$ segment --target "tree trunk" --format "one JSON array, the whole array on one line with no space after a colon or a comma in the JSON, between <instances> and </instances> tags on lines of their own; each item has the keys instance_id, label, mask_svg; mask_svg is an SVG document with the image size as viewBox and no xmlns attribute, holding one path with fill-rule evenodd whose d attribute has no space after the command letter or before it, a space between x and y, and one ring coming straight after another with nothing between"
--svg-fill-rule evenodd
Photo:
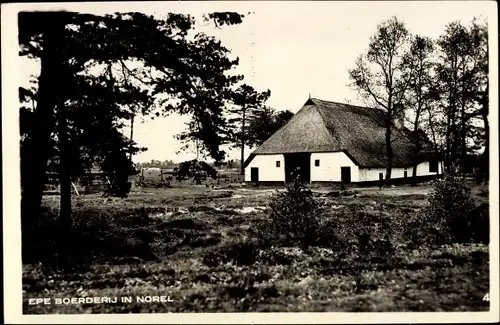
<instances>
[{"instance_id":1,"label":"tree trunk","mask_svg":"<svg viewBox=\"0 0 500 325\"><path fill-rule=\"evenodd\" d=\"M489 93L488 95L489 88L489 84L486 88L484 96L482 102L482 114L485 132L485 149L483 155L483 162L481 167L482 171L482 176L485 182L489 182L489 143L490 145L489 138L489 123L488 118L489 106L488 108L489 102Z\"/></svg>"},{"instance_id":2,"label":"tree trunk","mask_svg":"<svg viewBox=\"0 0 500 325\"><path fill-rule=\"evenodd\" d=\"M448 110L446 118L447 119L446 124L446 130L445 135L446 133L445 146L445 161L446 171L449 173L451 170L451 155L450 157L451 148L451 107L448 107Z\"/></svg>"},{"instance_id":3,"label":"tree trunk","mask_svg":"<svg viewBox=\"0 0 500 325\"><path fill-rule=\"evenodd\" d=\"M413 162L412 181L412 186L416 186L417 184L417 173L418 161L418 157L420 153L420 142L417 135L414 136L417 137L414 144L415 146L413 156ZM419 130L418 129L414 131L416 132L415 133Z\"/></svg>"},{"instance_id":4,"label":"tree trunk","mask_svg":"<svg viewBox=\"0 0 500 325\"><path fill-rule=\"evenodd\" d=\"M417 164L414 164L412 172L412 182L411 186L417 186Z\"/></svg>"},{"instance_id":5,"label":"tree trunk","mask_svg":"<svg viewBox=\"0 0 500 325\"><path fill-rule=\"evenodd\" d=\"M22 171L24 180L22 189L21 206L21 217L23 240L30 238L38 225L43 194L46 177L47 166L51 149L51 135L54 125L54 110L56 103L56 97L57 85L60 81L58 75L60 68L61 60L56 46L60 43L60 37L63 26L56 21L52 21L51 23L46 25L43 35L44 48L40 57L41 67L38 92L38 104L34 114L37 123L34 123L31 136L26 142L27 150L29 157L24 157L25 161L25 167Z\"/></svg>"},{"instance_id":6,"label":"tree trunk","mask_svg":"<svg viewBox=\"0 0 500 325\"><path fill-rule=\"evenodd\" d=\"M461 117L460 126L460 169L462 173L466 172L467 151L466 146L466 138L467 134L466 129L466 116L465 107L466 109L465 86L463 81L462 83L461 106L460 115L461 113L460 119Z\"/></svg>"},{"instance_id":7,"label":"tree trunk","mask_svg":"<svg viewBox=\"0 0 500 325\"><path fill-rule=\"evenodd\" d=\"M420 147L421 145L419 129L420 115L422 111L423 107L422 98L422 92L420 88L417 92L418 99L417 104L417 108L415 116L414 124L413 137L413 142L414 146L413 151L413 163L412 182L412 186L417 186L417 173L418 159L420 152L421 148ZM420 78L418 83L421 84Z\"/></svg>"},{"instance_id":8,"label":"tree trunk","mask_svg":"<svg viewBox=\"0 0 500 325\"><path fill-rule=\"evenodd\" d=\"M196 154L196 161L200 160L199 159L199 139L197 139L195 140Z\"/></svg>"},{"instance_id":9,"label":"tree trunk","mask_svg":"<svg viewBox=\"0 0 500 325\"><path fill-rule=\"evenodd\" d=\"M60 102L58 106L58 125L59 147L59 155L60 159L59 166L60 194L60 206L59 223L65 227L70 227L72 223L71 208L71 163L68 156L69 150L68 128L64 105Z\"/></svg>"},{"instance_id":10,"label":"tree trunk","mask_svg":"<svg viewBox=\"0 0 500 325\"><path fill-rule=\"evenodd\" d=\"M458 148L460 138L459 134L459 130L457 128L456 114L454 114L455 117L453 118L452 123L452 137L450 153L451 161L452 172L454 173L456 172L457 164L457 159L459 147Z\"/></svg>"},{"instance_id":11,"label":"tree trunk","mask_svg":"<svg viewBox=\"0 0 500 325\"><path fill-rule=\"evenodd\" d=\"M388 188L391 177L393 161L393 153L391 139L392 131L391 120L390 116L387 116L386 122L385 143L386 141L387 162L386 171L385 186Z\"/></svg>"},{"instance_id":12,"label":"tree trunk","mask_svg":"<svg viewBox=\"0 0 500 325\"><path fill-rule=\"evenodd\" d=\"M132 144L133 138L134 125L135 111L132 115L131 120L131 126L130 137L130 141L131 141L129 149L130 153L129 154L130 160L132 160L132 152L133 142Z\"/></svg>"},{"instance_id":13,"label":"tree trunk","mask_svg":"<svg viewBox=\"0 0 500 325\"><path fill-rule=\"evenodd\" d=\"M241 143L241 167L240 174L243 175L244 175L244 155L245 137L245 122L246 114L246 110L245 108L243 109L242 122Z\"/></svg>"},{"instance_id":14,"label":"tree trunk","mask_svg":"<svg viewBox=\"0 0 500 325\"><path fill-rule=\"evenodd\" d=\"M385 139L387 157L386 174L384 185L386 187L388 187L391 178L393 161L393 154L391 137L392 135L392 123L394 115L393 116L394 110L392 98L392 86L390 86L388 101L387 112L385 118L385 128L386 126Z\"/></svg>"},{"instance_id":15,"label":"tree trunk","mask_svg":"<svg viewBox=\"0 0 500 325\"><path fill-rule=\"evenodd\" d=\"M438 155L443 152L442 151L439 145L436 137L436 133L433 122L432 115L431 107L427 105L428 116L429 130L430 128L432 138L432 142L433 150L436 155ZM442 159L440 159L441 161L441 169L442 173L444 171L444 167Z\"/></svg>"},{"instance_id":16,"label":"tree trunk","mask_svg":"<svg viewBox=\"0 0 500 325\"><path fill-rule=\"evenodd\" d=\"M387 130L386 128L386 136L387 156L387 165L386 170L385 187L389 186L389 184L391 177L393 161L393 154L391 142L391 131L389 127Z\"/></svg>"},{"instance_id":17,"label":"tree trunk","mask_svg":"<svg viewBox=\"0 0 500 325\"><path fill-rule=\"evenodd\" d=\"M445 155L445 166L448 173L452 172L452 169L455 162L455 149L456 130L455 126L456 112L457 84L457 60L456 55L450 59L451 61L452 79L448 81L448 107L446 119L446 132Z\"/></svg>"},{"instance_id":18,"label":"tree trunk","mask_svg":"<svg viewBox=\"0 0 500 325\"><path fill-rule=\"evenodd\" d=\"M456 164L457 160L457 146L459 143L459 136L457 126L457 109L458 87L458 58L454 56L453 63L453 83L452 94L451 117L451 137L452 135L450 150L450 170L455 173Z\"/></svg>"}]
</instances>

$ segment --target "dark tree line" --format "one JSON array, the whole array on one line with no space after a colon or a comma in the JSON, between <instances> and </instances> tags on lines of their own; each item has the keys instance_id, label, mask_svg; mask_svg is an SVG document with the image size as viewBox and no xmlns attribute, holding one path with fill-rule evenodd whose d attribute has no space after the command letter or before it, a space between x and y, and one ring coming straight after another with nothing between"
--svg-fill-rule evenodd
<instances>
[{"instance_id":1,"label":"dark tree line","mask_svg":"<svg viewBox=\"0 0 500 325\"><path fill-rule=\"evenodd\" d=\"M419 35L411 35L404 23L393 17L378 26L375 34L370 40L367 52L359 56L349 74L354 89L373 106L381 108L386 112L385 119L387 159L386 183L390 180L393 161L393 128L397 119L403 118L412 132L413 150L413 176L416 176L417 158L423 149L423 144L429 139L435 155L443 158L445 172L466 172L469 157L482 150L480 170L478 174L478 180L487 180L489 165L489 123L488 119L489 105L488 92L489 88L488 75L488 39L487 24L474 19L467 27L459 22L450 22L443 34L435 40Z\"/></svg>"},{"instance_id":2,"label":"dark tree line","mask_svg":"<svg viewBox=\"0 0 500 325\"><path fill-rule=\"evenodd\" d=\"M272 135L288 122L294 115L290 110L278 111L267 106L265 106L254 112L250 118L248 129L247 128L248 145L253 146L259 146L262 144Z\"/></svg>"},{"instance_id":3,"label":"dark tree line","mask_svg":"<svg viewBox=\"0 0 500 325\"><path fill-rule=\"evenodd\" d=\"M163 161L152 159L151 161L147 162L137 163L136 166L138 168L163 168L179 165L173 161L168 159L164 161Z\"/></svg>"}]
</instances>

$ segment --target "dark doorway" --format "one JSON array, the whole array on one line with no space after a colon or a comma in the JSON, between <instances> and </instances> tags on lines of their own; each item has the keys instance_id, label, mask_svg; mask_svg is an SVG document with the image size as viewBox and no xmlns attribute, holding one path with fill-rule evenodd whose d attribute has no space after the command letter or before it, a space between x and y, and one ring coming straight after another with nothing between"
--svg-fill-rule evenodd
<instances>
[{"instance_id":1,"label":"dark doorway","mask_svg":"<svg viewBox=\"0 0 500 325\"><path fill-rule=\"evenodd\" d=\"M310 164L311 153L294 153L292 154L284 154L285 160L285 182L288 183L293 181L297 174L299 175L301 181L305 183L310 183Z\"/></svg>"},{"instance_id":2,"label":"dark doorway","mask_svg":"<svg viewBox=\"0 0 500 325\"><path fill-rule=\"evenodd\" d=\"M405 169L404 174L404 179L408 178L407 177L407 172Z\"/></svg>"},{"instance_id":3,"label":"dark doorway","mask_svg":"<svg viewBox=\"0 0 500 325\"><path fill-rule=\"evenodd\" d=\"M258 182L259 180L259 172L258 167L251 167L251 182Z\"/></svg>"},{"instance_id":4,"label":"dark doorway","mask_svg":"<svg viewBox=\"0 0 500 325\"><path fill-rule=\"evenodd\" d=\"M341 179L342 183L347 184L349 184L351 181L351 171L350 167L341 167Z\"/></svg>"},{"instance_id":5,"label":"dark doorway","mask_svg":"<svg viewBox=\"0 0 500 325\"><path fill-rule=\"evenodd\" d=\"M379 173L379 179L380 181L384 180L383 173Z\"/></svg>"},{"instance_id":6,"label":"dark doorway","mask_svg":"<svg viewBox=\"0 0 500 325\"><path fill-rule=\"evenodd\" d=\"M432 160L431 162L430 160L429 167L429 172L433 172L437 173L438 171L438 161L436 160Z\"/></svg>"}]
</instances>

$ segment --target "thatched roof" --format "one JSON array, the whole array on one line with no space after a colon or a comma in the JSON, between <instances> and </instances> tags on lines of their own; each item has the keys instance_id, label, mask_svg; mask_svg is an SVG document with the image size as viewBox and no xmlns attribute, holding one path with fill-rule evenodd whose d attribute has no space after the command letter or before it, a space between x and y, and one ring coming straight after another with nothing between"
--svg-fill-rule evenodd
<instances>
[{"instance_id":1,"label":"thatched roof","mask_svg":"<svg viewBox=\"0 0 500 325\"><path fill-rule=\"evenodd\" d=\"M276 154L306 152L336 152L343 151L360 167L385 167L387 163L385 140L384 111L377 109L332 102L311 98L304 105L292 118L289 122L276 132L250 155L245 164L248 165L255 155L264 154ZM405 128L399 129L394 126L392 135L393 161L393 167L408 167L412 165L412 148L411 131ZM430 148L427 142L425 147ZM423 155L419 159L424 159Z\"/></svg>"}]
</instances>

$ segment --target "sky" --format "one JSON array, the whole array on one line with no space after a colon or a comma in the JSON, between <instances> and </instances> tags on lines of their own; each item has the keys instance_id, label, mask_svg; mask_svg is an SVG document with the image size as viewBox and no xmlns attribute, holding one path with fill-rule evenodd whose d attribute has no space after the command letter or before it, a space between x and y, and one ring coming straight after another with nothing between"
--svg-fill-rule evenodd
<instances>
[{"instance_id":1,"label":"sky","mask_svg":"<svg viewBox=\"0 0 500 325\"><path fill-rule=\"evenodd\" d=\"M404 22L411 33L435 38L444 33L447 23L458 20L467 25L475 17L490 21L490 26L496 22L496 3L488 1L393 1L385 2L371 1L367 2L357 1L344 2L336 1L319 2L315 1L250 1L240 2L220 1L203 1L205 2L80 3L43 5L40 9L63 9L95 13L111 13L119 11L140 11L160 17L169 12L187 13L199 18L203 13L218 11L237 11L241 13L254 12L245 17L242 24L218 29L211 24L200 22L197 28L201 31L219 38L224 46L231 50L231 54L238 57L240 64L234 72L245 76L245 82L262 91L270 89L272 94L266 104L276 109L297 112L310 96L319 99L363 105L356 92L349 87L348 69L352 68L357 57L367 49L370 37L376 32L377 25L393 16ZM194 152L176 153L182 145L173 136L185 130L186 117L173 114L167 117L153 120L145 118L134 126L134 140L141 146L148 147L147 151L134 157L135 162L167 159L179 162L196 157ZM21 79L25 83L32 74L39 70L38 63L22 61L20 65ZM229 150L229 159L240 159L239 150ZM249 147L245 154L246 158L252 151ZM37 7L32 4L30 9Z\"/></svg>"}]
</instances>

